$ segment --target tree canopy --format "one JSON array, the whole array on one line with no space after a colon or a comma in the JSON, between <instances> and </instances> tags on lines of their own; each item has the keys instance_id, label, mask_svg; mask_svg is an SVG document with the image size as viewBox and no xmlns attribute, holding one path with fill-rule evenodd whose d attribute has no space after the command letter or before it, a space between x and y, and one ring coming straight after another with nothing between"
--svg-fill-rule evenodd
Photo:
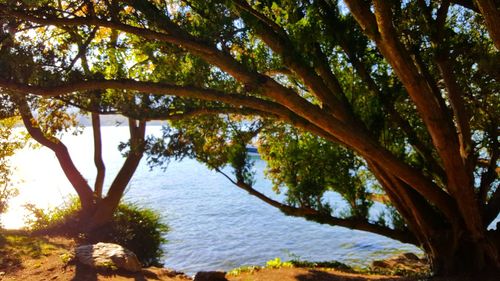
<instances>
[{"instance_id":1,"label":"tree canopy","mask_svg":"<svg viewBox=\"0 0 500 281\"><path fill-rule=\"evenodd\" d=\"M500 191L498 187L498 134L500 79L500 3L494 0L452 1L315 0L249 1L243 0L209 1L186 0L172 1L123 0L27 1L1 0L0 5L0 59L2 102L8 108L11 100L34 96L59 100L101 114L118 112L139 120L191 118L195 125L207 115L215 116L209 123L229 133L229 121L218 114L257 116L272 124L261 130L261 150L276 186L287 186L289 205L269 202L292 213L317 216L316 220L374 232L419 245L429 256L436 272L496 270L500 269L499 230L486 230L500 212ZM366 215L370 204L363 175L368 171L378 183L386 200L405 221L397 227L369 221ZM323 216L330 208L320 200L324 190L336 190L354 207L346 217ZM207 160L231 162L237 169L245 166L234 154L226 159L211 158ZM236 173L236 183L256 196L255 190ZM210 135L191 134L190 143L209 141ZM178 137L187 129L180 126L174 135ZM226 143L207 142L213 148ZM226 140L236 136L228 133Z\"/></svg>"}]
</instances>

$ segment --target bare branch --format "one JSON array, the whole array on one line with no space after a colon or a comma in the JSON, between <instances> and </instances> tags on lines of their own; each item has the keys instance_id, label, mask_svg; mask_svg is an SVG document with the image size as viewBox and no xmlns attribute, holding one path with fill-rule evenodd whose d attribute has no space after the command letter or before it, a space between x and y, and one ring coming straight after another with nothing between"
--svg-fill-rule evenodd
<instances>
[{"instance_id":1,"label":"bare branch","mask_svg":"<svg viewBox=\"0 0 500 281\"><path fill-rule=\"evenodd\" d=\"M63 171L79 196L82 206L84 209L93 205L93 195L92 190L85 179L77 169L65 145L59 140L52 140L46 137L39 127L34 125L35 119L34 119L28 104L24 97L18 97L17 102L23 122L30 135L38 142L44 146L50 149L54 152Z\"/></svg>"},{"instance_id":2,"label":"bare branch","mask_svg":"<svg viewBox=\"0 0 500 281\"><path fill-rule=\"evenodd\" d=\"M134 120L129 118L130 142L130 151L129 151L125 161L113 181L105 197L99 205L90 222L89 229L92 229L107 222L112 214L113 214L121 199L125 190L136 170L144 153L145 147L145 134L146 122Z\"/></svg>"},{"instance_id":3,"label":"bare branch","mask_svg":"<svg viewBox=\"0 0 500 281\"><path fill-rule=\"evenodd\" d=\"M396 230L370 222L365 219L355 218L339 218L323 212L320 212L314 209L306 207L296 207L284 204L270 198L255 189L250 185L243 182L237 182L232 179L220 169L216 169L216 171L222 174L236 186L246 191L251 195L259 199L269 205L278 209L287 215L291 216L300 217L323 224L326 224L334 226L340 226L352 229L360 230L382 235L406 243L410 243L418 246L418 243L414 236L408 231L404 231Z\"/></svg>"},{"instance_id":4,"label":"bare branch","mask_svg":"<svg viewBox=\"0 0 500 281\"><path fill-rule=\"evenodd\" d=\"M102 198L102 194L105 176L105 171L106 171L104 162L102 156L102 141L101 132L100 115L97 113L91 113L92 127L93 131L94 151L94 161L97 171L97 175L95 180L94 189L94 193L97 198Z\"/></svg>"}]
</instances>

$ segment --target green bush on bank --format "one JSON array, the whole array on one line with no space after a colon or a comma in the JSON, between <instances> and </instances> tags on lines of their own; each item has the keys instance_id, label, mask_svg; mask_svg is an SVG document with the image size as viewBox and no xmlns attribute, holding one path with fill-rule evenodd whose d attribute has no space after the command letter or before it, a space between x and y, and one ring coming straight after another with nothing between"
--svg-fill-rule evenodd
<instances>
[{"instance_id":1,"label":"green bush on bank","mask_svg":"<svg viewBox=\"0 0 500 281\"><path fill-rule=\"evenodd\" d=\"M29 231L40 232L47 230L55 230L55 232L60 232L60 234L69 234L70 229L75 229L78 225L79 219L80 203L77 197L71 197L61 205L57 207L48 209L42 209L37 207L33 204L25 204L24 207L28 212L28 214L25 218L25 224Z\"/></svg>"},{"instance_id":2,"label":"green bush on bank","mask_svg":"<svg viewBox=\"0 0 500 281\"><path fill-rule=\"evenodd\" d=\"M89 237L96 242L99 241L112 242L123 246L129 249L135 253L143 265L147 266L154 265L161 265L160 260L163 254L162 245L167 242L164 236L169 230L168 226L162 222L161 216L154 210L140 207L134 204L128 203L121 203L115 213L113 222L89 234Z\"/></svg>"},{"instance_id":3,"label":"green bush on bank","mask_svg":"<svg viewBox=\"0 0 500 281\"><path fill-rule=\"evenodd\" d=\"M168 232L169 228L162 220L161 216L156 211L146 208L140 207L132 203L127 202L120 204L114 214L112 222L88 233L79 233L78 236L86 242L92 243L103 242L116 243L134 252L143 266L160 265L160 260L163 254L161 246L166 240L163 236ZM52 209L44 210L31 205L25 207L30 211L31 215L26 221L29 230L37 232L47 232L66 235L76 235L71 229L78 229L80 205L78 198L73 198L59 207Z\"/></svg>"}]
</instances>

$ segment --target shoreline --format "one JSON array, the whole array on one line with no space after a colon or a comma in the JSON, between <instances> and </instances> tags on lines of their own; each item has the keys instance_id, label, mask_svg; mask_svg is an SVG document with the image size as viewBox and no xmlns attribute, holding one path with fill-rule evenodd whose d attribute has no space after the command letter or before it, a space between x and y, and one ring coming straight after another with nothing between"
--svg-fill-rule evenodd
<instances>
[{"instance_id":1,"label":"shoreline","mask_svg":"<svg viewBox=\"0 0 500 281\"><path fill-rule=\"evenodd\" d=\"M301 265L296 265L277 259L267 262L266 266L254 266L240 267L228 272L198 272L192 277L184 273L165 267L153 267L143 268L141 272L135 273L129 273L121 271L96 270L80 264L68 258L78 243L75 239L61 236L46 236L33 235L21 230L1 230L0 236L0 280L4 281L19 280L106 280L110 281L119 280L176 280L180 281L189 280L221 280L236 281L251 280L259 278L254 280L275 280L276 276L282 276L281 280L285 281L292 280L408 280L415 280L408 277L387 275L382 273L355 270L343 264L332 262L328 264L305 262ZM310 276L320 279L300 279L299 276ZM216 279L221 276L226 279ZM46 279L49 275L54 277Z\"/></svg>"}]
</instances>

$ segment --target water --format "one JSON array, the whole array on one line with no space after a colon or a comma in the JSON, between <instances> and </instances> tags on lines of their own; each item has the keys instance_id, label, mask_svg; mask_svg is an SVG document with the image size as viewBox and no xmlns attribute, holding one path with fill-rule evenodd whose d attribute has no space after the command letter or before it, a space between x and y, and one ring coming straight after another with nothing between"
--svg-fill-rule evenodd
<instances>
[{"instance_id":1,"label":"water","mask_svg":"<svg viewBox=\"0 0 500 281\"><path fill-rule=\"evenodd\" d=\"M226 270L245 265L260 265L277 257L286 260L294 257L314 261L337 260L348 264L365 266L375 259L386 258L400 252L420 252L417 248L373 234L309 222L301 218L287 217L277 210L234 186L225 178L193 160L186 159L180 162L172 162L166 171L159 169L150 170L144 160L134 176L125 196L126 200L160 211L171 230L167 236L168 242L165 246L164 266L191 274L201 270ZM9 228L21 227L24 214L23 204L29 202L44 208L60 204L66 196L74 192L62 172L52 152L44 148L34 150L26 149L17 154L11 163L17 168L14 174L21 195L12 200L10 211L3 218L4 225ZM92 183L95 177L91 131L87 128L81 136L64 135L63 141L68 147L77 166L85 177ZM103 127L103 138L104 158L107 170L106 184L110 184L124 159L117 149L119 142L128 140L128 127ZM269 181L263 177L265 162L257 160L256 165L256 186L262 192L277 199L283 199L272 192ZM329 198L339 210L346 205L337 197L330 193ZM148 134L158 134L161 127L148 127Z\"/></svg>"}]
</instances>

